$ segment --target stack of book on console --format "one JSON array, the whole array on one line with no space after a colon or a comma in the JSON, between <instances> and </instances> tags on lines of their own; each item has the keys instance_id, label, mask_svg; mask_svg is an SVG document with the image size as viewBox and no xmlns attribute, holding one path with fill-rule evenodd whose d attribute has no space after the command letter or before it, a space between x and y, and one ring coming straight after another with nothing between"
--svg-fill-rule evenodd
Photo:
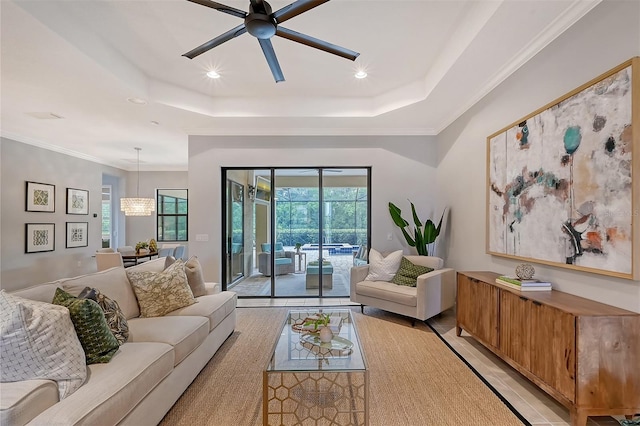
<instances>
[{"instance_id":1,"label":"stack of book on console","mask_svg":"<svg viewBox=\"0 0 640 426\"><path fill-rule=\"evenodd\" d=\"M522 280L516 277L503 276L499 276L496 280L497 283L503 285L522 291L550 291L552 287L551 283L547 281L543 281L536 279L530 279Z\"/></svg>"}]
</instances>

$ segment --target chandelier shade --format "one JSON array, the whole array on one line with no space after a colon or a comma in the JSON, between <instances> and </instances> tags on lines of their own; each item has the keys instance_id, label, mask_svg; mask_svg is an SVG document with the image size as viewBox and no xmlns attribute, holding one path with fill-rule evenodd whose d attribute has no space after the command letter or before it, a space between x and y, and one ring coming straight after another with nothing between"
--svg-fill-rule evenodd
<instances>
[{"instance_id":1,"label":"chandelier shade","mask_svg":"<svg viewBox=\"0 0 640 426\"><path fill-rule=\"evenodd\" d=\"M125 212L125 216L150 216L155 210L155 200L148 198L122 198L120 201L121 207L121 211Z\"/></svg>"},{"instance_id":2,"label":"chandelier shade","mask_svg":"<svg viewBox=\"0 0 640 426\"><path fill-rule=\"evenodd\" d=\"M139 157L141 148L136 147L137 155L137 186L136 197L124 198L120 198L120 210L124 212L125 216L150 216L155 210L155 200L151 198L141 198L139 195L140 171L140 162Z\"/></svg>"}]
</instances>

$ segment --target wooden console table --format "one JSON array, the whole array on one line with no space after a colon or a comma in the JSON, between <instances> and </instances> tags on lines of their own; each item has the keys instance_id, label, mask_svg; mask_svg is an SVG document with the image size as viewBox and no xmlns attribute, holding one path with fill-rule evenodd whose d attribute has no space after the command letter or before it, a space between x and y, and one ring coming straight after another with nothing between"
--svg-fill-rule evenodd
<instances>
[{"instance_id":1,"label":"wooden console table","mask_svg":"<svg viewBox=\"0 0 640 426\"><path fill-rule=\"evenodd\" d=\"M629 419L640 410L640 314L554 290L546 292L523 292L496 283L497 273L483 271L479 272L459 272L457 276L457 307L456 332L459 337L463 329L490 350L570 410L572 426L585 426L589 415L624 415Z\"/></svg>"}]
</instances>

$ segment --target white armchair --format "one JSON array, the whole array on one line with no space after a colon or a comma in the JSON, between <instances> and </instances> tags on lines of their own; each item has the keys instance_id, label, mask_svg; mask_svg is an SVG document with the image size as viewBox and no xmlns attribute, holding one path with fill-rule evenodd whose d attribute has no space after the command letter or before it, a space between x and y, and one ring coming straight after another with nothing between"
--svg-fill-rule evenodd
<instances>
[{"instance_id":1,"label":"white armchair","mask_svg":"<svg viewBox=\"0 0 640 426\"><path fill-rule=\"evenodd\" d=\"M412 325L417 320L423 321L436 315L454 306L456 297L456 272L450 268L443 268L443 260L439 257L406 255L405 257L414 264L433 268L434 270L418 277L416 287L405 286L383 281L366 281L370 265L355 266L350 269L350 301L362 304L361 309L364 314L364 305L367 305L413 318Z\"/></svg>"}]
</instances>

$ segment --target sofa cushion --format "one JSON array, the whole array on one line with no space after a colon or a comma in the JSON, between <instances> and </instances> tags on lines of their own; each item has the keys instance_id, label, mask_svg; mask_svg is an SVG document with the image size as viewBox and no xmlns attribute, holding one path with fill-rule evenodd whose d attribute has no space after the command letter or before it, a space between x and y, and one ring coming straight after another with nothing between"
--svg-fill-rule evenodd
<instances>
[{"instance_id":1,"label":"sofa cushion","mask_svg":"<svg viewBox=\"0 0 640 426\"><path fill-rule=\"evenodd\" d=\"M400 285L415 287L417 284L417 278L421 275L432 271L435 269L424 266L414 264L405 257L403 257L399 268L395 276L390 282Z\"/></svg>"},{"instance_id":2,"label":"sofa cushion","mask_svg":"<svg viewBox=\"0 0 640 426\"><path fill-rule=\"evenodd\" d=\"M109 364L94 364L89 366L89 376L81 391L77 392L55 405L33 420L30 426L71 425L83 424L90 425L116 425L154 388L173 370L173 346L161 343L134 343L126 342L120 349Z\"/></svg>"},{"instance_id":3,"label":"sofa cushion","mask_svg":"<svg viewBox=\"0 0 640 426\"><path fill-rule=\"evenodd\" d=\"M212 330L219 324L236 308L237 300L236 292L224 291L219 293L198 297L198 303L170 312L167 316L199 316L208 318L209 322L209 330Z\"/></svg>"},{"instance_id":4,"label":"sofa cushion","mask_svg":"<svg viewBox=\"0 0 640 426\"><path fill-rule=\"evenodd\" d=\"M129 333L126 317L120 308L117 302L105 295L95 288L85 287L78 297L81 298L90 299L96 302L103 311L106 320L110 330L120 345L126 342Z\"/></svg>"},{"instance_id":5,"label":"sofa cushion","mask_svg":"<svg viewBox=\"0 0 640 426\"><path fill-rule=\"evenodd\" d=\"M47 379L56 381L60 399L68 397L83 384L87 375L85 356L66 308L48 303L25 299L0 290L0 357L1 377L3 382L13 382L34 379Z\"/></svg>"},{"instance_id":6,"label":"sofa cushion","mask_svg":"<svg viewBox=\"0 0 640 426\"><path fill-rule=\"evenodd\" d=\"M197 256L192 256L185 264L185 271L187 276L187 280L190 287L192 291L194 297L198 297L206 294L205 284L203 274L202 268Z\"/></svg>"},{"instance_id":7,"label":"sofa cushion","mask_svg":"<svg viewBox=\"0 0 640 426\"><path fill-rule=\"evenodd\" d=\"M123 267L115 267L106 270L91 274L84 275L73 278L60 280L63 290L75 296L79 295L82 290L86 287L96 288L101 292L117 302L125 315L127 319L138 317L140 313L136 298Z\"/></svg>"},{"instance_id":8,"label":"sofa cushion","mask_svg":"<svg viewBox=\"0 0 640 426\"><path fill-rule=\"evenodd\" d=\"M188 284L183 261L177 258L176 262L163 271L158 273L143 271L144 272L126 271L139 303L141 313L141 317L155 317L162 316L172 311L197 302Z\"/></svg>"},{"instance_id":9,"label":"sofa cushion","mask_svg":"<svg viewBox=\"0 0 640 426\"><path fill-rule=\"evenodd\" d=\"M174 364L177 365L202 343L209 333L209 323L206 318L199 316L192 316L188 317L167 317L145 318L138 318L130 320L130 342L156 342L169 344L174 347Z\"/></svg>"},{"instance_id":10,"label":"sofa cushion","mask_svg":"<svg viewBox=\"0 0 640 426\"><path fill-rule=\"evenodd\" d=\"M108 363L118 350L119 344L109 327L103 312L99 305L95 301L88 299L82 299L75 297L61 289L57 289L53 300L53 304L64 306L68 309L77 335L84 350L87 364L100 363Z\"/></svg>"},{"instance_id":11,"label":"sofa cushion","mask_svg":"<svg viewBox=\"0 0 640 426\"><path fill-rule=\"evenodd\" d=\"M403 256L402 250L395 251L385 257L378 251L372 248L369 253L369 272L366 278L367 281L391 281L398 270Z\"/></svg>"},{"instance_id":12,"label":"sofa cushion","mask_svg":"<svg viewBox=\"0 0 640 426\"><path fill-rule=\"evenodd\" d=\"M363 281L356 284L356 292L360 295L381 299L409 306L417 306L417 291L416 287L403 286L394 284L389 282L377 281Z\"/></svg>"},{"instance_id":13,"label":"sofa cushion","mask_svg":"<svg viewBox=\"0 0 640 426\"><path fill-rule=\"evenodd\" d=\"M60 287L60 283L57 281L53 281L55 282L46 283L33 286L19 290L10 292L13 295L27 299L41 302L50 303L54 296L57 288Z\"/></svg>"},{"instance_id":14,"label":"sofa cushion","mask_svg":"<svg viewBox=\"0 0 640 426\"><path fill-rule=\"evenodd\" d=\"M140 272L144 271L151 272L161 272L173 262L165 263L169 257L163 257L144 262L129 268L127 268L126 272ZM172 258L174 261L176 260Z\"/></svg>"},{"instance_id":15,"label":"sofa cushion","mask_svg":"<svg viewBox=\"0 0 640 426\"><path fill-rule=\"evenodd\" d=\"M0 392L0 424L5 425L22 425L26 424L42 412L55 404L59 401L59 397L58 388L55 381L49 380L24 380L21 381L2 384L2 392Z\"/></svg>"}]
</instances>

